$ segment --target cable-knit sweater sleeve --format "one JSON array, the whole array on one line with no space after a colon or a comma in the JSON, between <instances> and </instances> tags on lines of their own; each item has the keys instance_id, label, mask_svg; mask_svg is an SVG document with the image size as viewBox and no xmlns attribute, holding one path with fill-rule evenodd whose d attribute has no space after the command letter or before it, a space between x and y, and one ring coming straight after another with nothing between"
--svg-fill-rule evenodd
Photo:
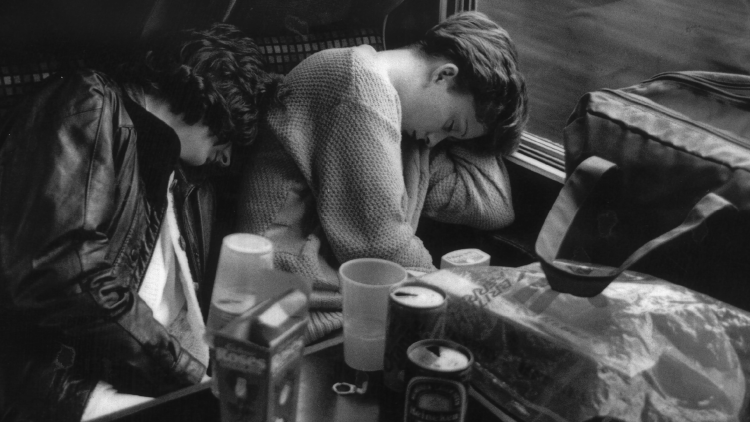
<instances>
[{"instance_id":1,"label":"cable-knit sweater sleeve","mask_svg":"<svg viewBox=\"0 0 750 422\"><path fill-rule=\"evenodd\" d=\"M406 267L430 269L432 260L429 254L415 234L406 214L407 202L401 163L400 130L391 119L362 101L343 101L327 113L323 121L328 121L328 131L316 140L312 178L313 190L317 192L317 207L322 225L334 252L340 262L357 257L379 257L397 262Z\"/></svg>"},{"instance_id":2,"label":"cable-knit sweater sleeve","mask_svg":"<svg viewBox=\"0 0 750 422\"><path fill-rule=\"evenodd\" d=\"M409 197L405 187L401 150L401 108L398 93L374 61L375 50L368 46L349 49L328 49L308 58L287 75L285 84L289 91L283 105L270 110L267 122L275 140L260 140L256 157L246 172L245 207L242 212L246 221L241 227L270 237L278 245L277 262L280 268L307 275L324 284L339 286L334 270L338 264L358 257L378 257L396 262L405 267L426 270L434 270L431 257L415 233ZM285 155L278 157L281 164L288 158L293 163L294 171L280 171L285 166L271 165L269 152L276 141L283 149ZM258 181L268 179L267 188ZM289 193L278 193L279 188Z\"/></svg>"},{"instance_id":3,"label":"cable-knit sweater sleeve","mask_svg":"<svg viewBox=\"0 0 750 422\"><path fill-rule=\"evenodd\" d=\"M423 213L430 218L447 223L462 224L485 230L496 229L509 225L514 219L510 188L507 171L501 157L473 151L466 147L456 144L434 150L430 164L430 184Z\"/></svg>"}]
</instances>

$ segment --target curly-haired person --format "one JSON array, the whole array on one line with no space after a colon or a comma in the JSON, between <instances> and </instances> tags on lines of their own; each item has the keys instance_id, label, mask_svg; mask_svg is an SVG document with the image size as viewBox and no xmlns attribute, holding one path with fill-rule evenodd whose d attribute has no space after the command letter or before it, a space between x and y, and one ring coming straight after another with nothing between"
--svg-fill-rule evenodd
<instances>
[{"instance_id":1,"label":"curly-haired person","mask_svg":"<svg viewBox=\"0 0 750 422\"><path fill-rule=\"evenodd\" d=\"M276 267L307 276L315 282L310 304L313 311L308 342L342 326L337 268L342 262L359 257L376 257L396 262L409 269L434 271L433 259L415 233L420 216L483 229L496 229L510 224L514 218L507 172L501 156L516 149L527 118L527 99L524 79L518 68L516 50L506 31L479 12L466 12L453 15L427 32L418 43L399 49L378 52L370 46L324 50L311 56L290 72L282 84L288 95L268 111L243 172L239 191L238 230L260 234L274 241Z\"/></svg>"},{"instance_id":2,"label":"curly-haired person","mask_svg":"<svg viewBox=\"0 0 750 422\"><path fill-rule=\"evenodd\" d=\"M22 102L2 125L0 144L0 368L0 418L4 421L77 421L89 419L201 381L205 377L208 358L201 307L210 291L204 283L213 278L207 272L214 203L213 189L206 175L211 165L228 166L233 146L253 141L262 110L276 100L278 77L265 73L259 48L233 26L217 24L206 30L183 31L157 40L137 63L122 66L118 75L85 70L49 77L37 93Z\"/></svg>"}]
</instances>

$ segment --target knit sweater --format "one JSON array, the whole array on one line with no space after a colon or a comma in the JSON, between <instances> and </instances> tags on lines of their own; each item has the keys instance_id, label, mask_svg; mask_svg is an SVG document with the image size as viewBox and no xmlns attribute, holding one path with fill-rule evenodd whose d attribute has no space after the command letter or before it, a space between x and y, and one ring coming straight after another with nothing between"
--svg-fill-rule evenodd
<instances>
[{"instance_id":1,"label":"knit sweater","mask_svg":"<svg viewBox=\"0 0 750 422\"><path fill-rule=\"evenodd\" d=\"M290 91L282 103L268 111L265 123L244 166L239 197L238 230L263 235L274 242L276 268L304 275L313 280L314 293L328 290L333 294L313 296L312 307L341 306L334 293L339 287L336 270L341 262L360 257L377 257L398 263L408 269L434 271L431 256L415 233L420 216L425 215L440 221L462 224L484 229L495 229L511 223L514 217L506 171L501 157L479 155L457 145L432 151L425 146L401 138L401 106L397 91L375 61L376 50L366 45L360 47L324 50L309 57L287 75L284 84Z\"/></svg>"}]
</instances>

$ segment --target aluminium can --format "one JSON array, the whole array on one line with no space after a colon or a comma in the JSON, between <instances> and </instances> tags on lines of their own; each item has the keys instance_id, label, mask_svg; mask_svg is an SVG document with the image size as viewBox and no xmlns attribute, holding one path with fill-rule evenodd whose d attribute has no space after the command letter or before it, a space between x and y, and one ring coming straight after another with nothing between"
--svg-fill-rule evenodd
<instances>
[{"instance_id":1,"label":"aluminium can","mask_svg":"<svg viewBox=\"0 0 750 422\"><path fill-rule=\"evenodd\" d=\"M443 290L420 281L410 281L396 286L390 290L387 317L387 321L383 379L385 384L391 391L403 393L405 386L404 378L407 361L407 349L415 342L423 339L442 338L444 334L447 303L447 296Z\"/></svg>"},{"instance_id":2,"label":"aluminium can","mask_svg":"<svg viewBox=\"0 0 750 422\"><path fill-rule=\"evenodd\" d=\"M419 340L407 349L408 360L406 372L406 384L404 414L404 422L439 421L446 421L465 422L468 398L467 391L471 376L474 360L473 355L468 348L452 341L440 339Z\"/></svg>"}]
</instances>

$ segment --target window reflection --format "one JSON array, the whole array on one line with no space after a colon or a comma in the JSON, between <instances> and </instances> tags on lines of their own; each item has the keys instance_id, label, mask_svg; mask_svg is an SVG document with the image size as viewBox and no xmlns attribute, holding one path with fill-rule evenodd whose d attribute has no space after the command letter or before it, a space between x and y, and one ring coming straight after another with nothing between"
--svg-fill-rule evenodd
<instances>
[{"instance_id":1,"label":"window reflection","mask_svg":"<svg viewBox=\"0 0 750 422\"><path fill-rule=\"evenodd\" d=\"M532 109L529 132L562 143L562 130L578 98L586 92L606 87L614 88L632 85L663 71L700 70L750 74L750 4L743 0L484 0L478 3L478 10L488 14L508 30L518 45L522 68L527 78Z\"/></svg>"}]
</instances>

